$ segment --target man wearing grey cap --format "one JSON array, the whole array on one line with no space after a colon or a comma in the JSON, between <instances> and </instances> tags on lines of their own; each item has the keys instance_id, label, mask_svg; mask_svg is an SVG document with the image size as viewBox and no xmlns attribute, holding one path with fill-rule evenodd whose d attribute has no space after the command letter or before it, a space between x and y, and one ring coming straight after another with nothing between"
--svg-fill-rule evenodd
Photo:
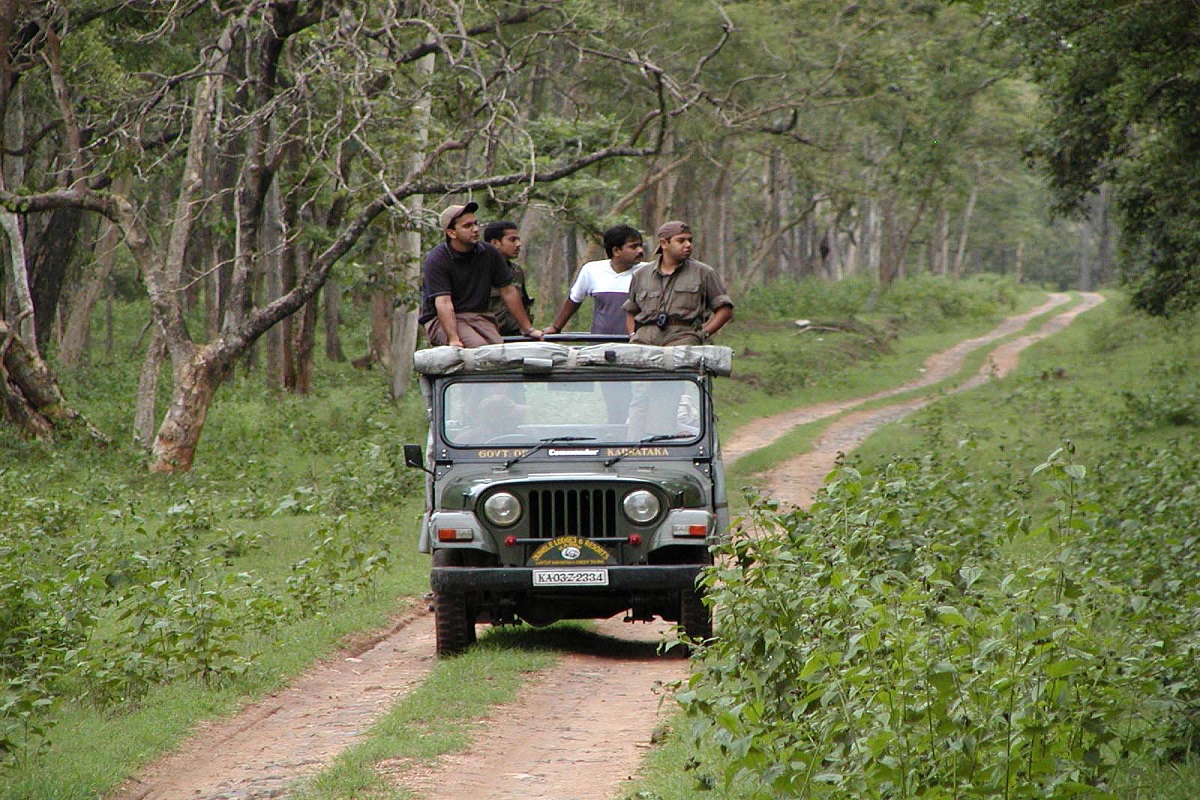
<instances>
[{"instance_id":1,"label":"man wearing grey cap","mask_svg":"<svg viewBox=\"0 0 1200 800\"><path fill-rule=\"evenodd\" d=\"M733 317L733 304L714 268L691 257L693 237L688 224L678 221L669 221L660 226L657 232L659 259L637 270L632 277L628 298L623 306L627 314L626 324L631 342L663 346L704 344Z\"/></svg>"},{"instance_id":2,"label":"man wearing grey cap","mask_svg":"<svg viewBox=\"0 0 1200 800\"><path fill-rule=\"evenodd\" d=\"M486 344L497 344L503 341L495 319L488 311L492 288L498 288L505 305L520 327L521 334L536 339L542 339L542 332L533 327L523 306L507 261L493 245L479 242L480 230L475 214L479 204L470 202L460 205L451 205L441 213L439 220L445 239L424 258L421 314L418 321L424 326L429 343L434 346L476 347Z\"/></svg>"}]
</instances>

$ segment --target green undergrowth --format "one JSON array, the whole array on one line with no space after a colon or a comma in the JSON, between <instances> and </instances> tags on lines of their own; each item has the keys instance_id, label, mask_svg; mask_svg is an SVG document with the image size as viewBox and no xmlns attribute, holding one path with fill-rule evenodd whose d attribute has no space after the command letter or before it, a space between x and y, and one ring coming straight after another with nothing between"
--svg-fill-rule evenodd
<instances>
[{"instance_id":1,"label":"green undergrowth","mask_svg":"<svg viewBox=\"0 0 1200 800\"><path fill-rule=\"evenodd\" d=\"M298 398L265 387L260 373L239 367L219 390L209 414L192 473L176 477L149 474L143 452L127 444L141 356L145 303L115 304L111 350L93 349L82 366L58 372L68 400L112 439L106 448L81 440L27 442L0 428L0 673L6 684L0 710L0 798L92 798L104 793L188 734L201 720L229 714L251 699L278 688L319 658L381 626L427 588L428 558L414 551L423 479L402 464L402 444L425 441L425 415L415 387L397 404L386 397L386 375L319 360L314 392ZM1005 315L1032 305L1044 295L995 280L947 281L924 279L878 294L866 283L803 283L739 299L738 319L720 338L737 352L734 369L748 380L716 382L724 429L760 414L903 382L927 355L954 340L986 330ZM792 316L837 323L846 330L798 334ZM344 330L349 352L365 350L365 324ZM159 409L169 401L166 380L159 388Z\"/></svg>"},{"instance_id":2,"label":"green undergrowth","mask_svg":"<svg viewBox=\"0 0 1200 800\"><path fill-rule=\"evenodd\" d=\"M133 411L121 376L137 378L127 362L114 361L61 372L64 391L115 443L103 448L82 440L47 444L25 441L0 428L0 673L6 682L0 713L0 798L92 798L104 794L148 760L181 739L202 719L230 713L253 697L278 689L317 660L384 624L426 589L428 559L415 552L421 476L403 465L402 444L424 439L423 409L415 392L397 405L387 399L381 376L365 376L347 365L323 365L315 393L303 398L264 389L261 380L235 375L217 393L192 473L172 477L150 474L142 452L118 443Z\"/></svg>"},{"instance_id":3,"label":"green undergrowth","mask_svg":"<svg viewBox=\"0 0 1200 800\"><path fill-rule=\"evenodd\" d=\"M675 720L675 740L651 758L642 785L625 796L645 800L706 796L733 798L1069 797L1176 800L1195 796L1200 725L1200 593L1194 581L1200 552L1200 451L1196 412L1200 342L1194 318L1169 322L1138 317L1112 301L1024 354L1018 372L981 389L949 397L872 437L832 478L809 513L758 500L708 580L720 616L719 634L678 696L686 713Z\"/></svg>"}]
</instances>

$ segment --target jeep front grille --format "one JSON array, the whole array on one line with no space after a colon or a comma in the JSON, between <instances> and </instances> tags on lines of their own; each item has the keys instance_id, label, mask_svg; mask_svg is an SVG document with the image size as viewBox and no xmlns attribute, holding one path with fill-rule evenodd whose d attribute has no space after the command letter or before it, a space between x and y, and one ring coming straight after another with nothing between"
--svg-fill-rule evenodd
<instances>
[{"instance_id":1,"label":"jeep front grille","mask_svg":"<svg viewBox=\"0 0 1200 800\"><path fill-rule=\"evenodd\" d=\"M571 535L588 538L611 537L616 535L618 512L618 492L614 489L557 488L530 490L528 497L529 519L529 537L534 538L552 539L558 536Z\"/></svg>"}]
</instances>

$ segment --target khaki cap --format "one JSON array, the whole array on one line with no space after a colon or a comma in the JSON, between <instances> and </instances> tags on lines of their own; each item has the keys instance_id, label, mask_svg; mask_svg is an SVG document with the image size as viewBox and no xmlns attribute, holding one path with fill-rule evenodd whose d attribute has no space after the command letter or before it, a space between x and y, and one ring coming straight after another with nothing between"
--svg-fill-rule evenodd
<instances>
[{"instance_id":1,"label":"khaki cap","mask_svg":"<svg viewBox=\"0 0 1200 800\"><path fill-rule=\"evenodd\" d=\"M475 213L478 209L478 203L471 201L465 204L449 206L441 212L439 219L441 230L444 232L460 217L468 213Z\"/></svg>"}]
</instances>

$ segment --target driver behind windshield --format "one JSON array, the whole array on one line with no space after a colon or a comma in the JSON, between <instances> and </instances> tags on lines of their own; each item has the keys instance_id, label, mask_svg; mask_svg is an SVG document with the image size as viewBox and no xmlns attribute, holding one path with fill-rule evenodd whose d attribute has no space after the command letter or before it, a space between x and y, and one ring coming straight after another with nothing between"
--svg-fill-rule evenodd
<instances>
[{"instance_id":1,"label":"driver behind windshield","mask_svg":"<svg viewBox=\"0 0 1200 800\"><path fill-rule=\"evenodd\" d=\"M471 414L467 422L468 426L457 438L464 442L472 442L487 443L508 436L516 435L524 423L527 407L502 394L494 394L481 400Z\"/></svg>"}]
</instances>

